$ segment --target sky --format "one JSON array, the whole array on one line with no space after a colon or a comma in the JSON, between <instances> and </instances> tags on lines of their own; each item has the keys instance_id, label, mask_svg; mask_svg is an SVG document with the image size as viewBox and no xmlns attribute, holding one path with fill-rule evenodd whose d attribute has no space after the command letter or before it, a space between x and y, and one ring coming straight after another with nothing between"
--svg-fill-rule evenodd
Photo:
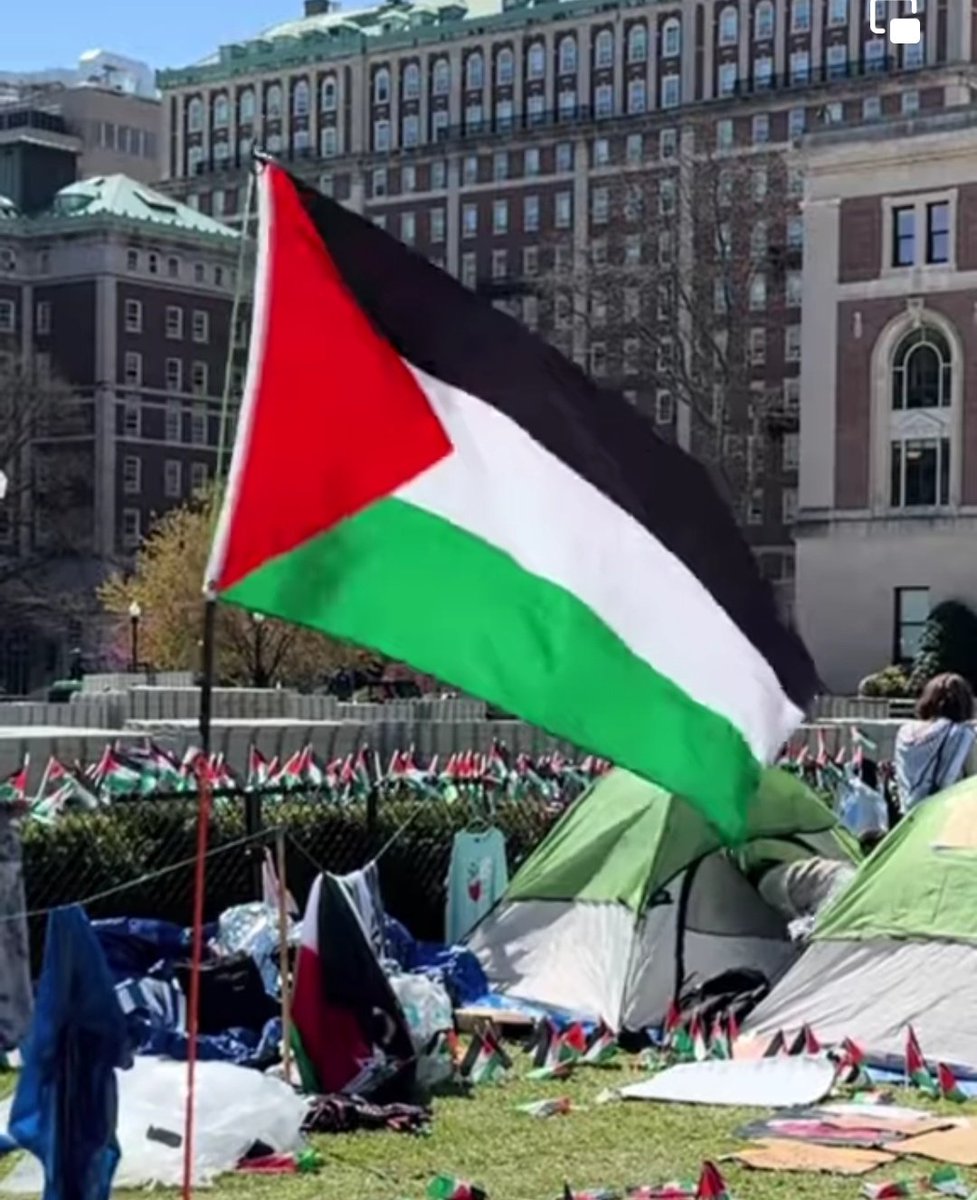
<instances>
[{"instance_id":1,"label":"sky","mask_svg":"<svg viewBox=\"0 0 977 1200\"><path fill-rule=\"evenodd\" d=\"M3 0L2 32L0 36L0 72L75 66L80 53L98 48L148 62L155 68L184 66L211 54L218 45L252 36L269 26L302 16L303 0L135 0L47 0L42 4Z\"/></svg>"}]
</instances>

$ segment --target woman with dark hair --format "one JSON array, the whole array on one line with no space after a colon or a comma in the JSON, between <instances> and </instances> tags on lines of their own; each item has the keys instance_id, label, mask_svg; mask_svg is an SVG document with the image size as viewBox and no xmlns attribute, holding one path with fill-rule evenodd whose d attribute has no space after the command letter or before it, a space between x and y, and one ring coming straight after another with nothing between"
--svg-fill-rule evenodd
<instances>
[{"instance_id":1,"label":"woman with dark hair","mask_svg":"<svg viewBox=\"0 0 977 1200\"><path fill-rule=\"evenodd\" d=\"M920 802L958 781L962 776L977 735L973 726L974 698L970 685L959 675L947 673L933 677L926 685L916 706L916 720L903 725L897 733L894 760L898 797L903 812L907 812Z\"/></svg>"}]
</instances>

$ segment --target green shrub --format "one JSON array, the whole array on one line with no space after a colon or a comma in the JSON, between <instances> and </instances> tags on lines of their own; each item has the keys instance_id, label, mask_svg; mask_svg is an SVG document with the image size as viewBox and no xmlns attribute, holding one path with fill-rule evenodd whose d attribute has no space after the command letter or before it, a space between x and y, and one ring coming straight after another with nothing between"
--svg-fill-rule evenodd
<instances>
[{"instance_id":1,"label":"green shrub","mask_svg":"<svg viewBox=\"0 0 977 1200\"><path fill-rule=\"evenodd\" d=\"M969 682L972 688L977 689L977 614L963 602L947 601L936 606L931 612L921 638L919 649L913 663L910 682L913 693L918 694L934 676L947 672L959 674Z\"/></svg>"},{"instance_id":2,"label":"green shrub","mask_svg":"<svg viewBox=\"0 0 977 1200\"><path fill-rule=\"evenodd\" d=\"M885 668L863 679L859 685L858 691L860 696L871 698L901 698L911 695L910 682L905 671L900 666L894 665Z\"/></svg>"}]
</instances>

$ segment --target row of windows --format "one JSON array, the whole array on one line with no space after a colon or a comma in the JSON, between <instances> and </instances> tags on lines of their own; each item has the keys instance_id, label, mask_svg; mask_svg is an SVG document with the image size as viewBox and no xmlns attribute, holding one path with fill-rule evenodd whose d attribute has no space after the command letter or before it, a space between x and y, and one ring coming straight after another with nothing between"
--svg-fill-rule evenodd
<instances>
[{"instance_id":1,"label":"row of windows","mask_svg":"<svg viewBox=\"0 0 977 1200\"><path fill-rule=\"evenodd\" d=\"M97 139L100 147L118 153L150 159L155 159L157 155L157 134L149 130L106 122L97 122Z\"/></svg>"},{"instance_id":2,"label":"row of windows","mask_svg":"<svg viewBox=\"0 0 977 1200\"><path fill-rule=\"evenodd\" d=\"M185 410L182 406L168 402L164 410L164 441L171 444L183 444L185 440L184 429L184 420ZM198 447L209 446L209 420L207 408L195 405L189 412L189 444ZM142 420L143 408L137 403L125 403L122 407L122 435L128 438L140 438L144 437Z\"/></svg>"},{"instance_id":3,"label":"row of windows","mask_svg":"<svg viewBox=\"0 0 977 1200\"><path fill-rule=\"evenodd\" d=\"M737 5L727 4L719 13L717 37L719 47L737 47L740 39L740 13ZM760 0L753 12L752 40L763 43L775 38L775 6L772 0ZM649 32L644 22L633 24L626 34L625 54L627 63L643 63L649 56ZM682 47L682 24L674 15L661 23L660 46L662 58L678 58ZM560 75L576 74L579 64L577 36L567 33L557 43L557 68ZM592 59L596 69L608 69L614 65L615 47L613 31L604 28L593 40ZM469 92L483 89L487 79L485 59L480 50L467 55L464 67L464 86ZM546 74L546 49L544 41L531 41L525 52L525 77L530 80L542 80ZM494 79L498 86L509 86L515 81L516 55L510 47L501 47L494 57ZM789 29L792 34L810 33L812 25L812 0L792 0L789 16ZM289 108L294 116L307 116L313 103L310 82L301 78L292 84ZM415 99L421 95L422 75L418 62L408 62L401 71L400 88L403 99ZM449 95L452 86L450 62L443 57L436 59L431 68L431 90L434 95ZM266 119L280 119L284 110L284 90L276 82L263 89L263 112ZM380 67L373 73L373 103L389 104L392 93L392 77L389 67ZM320 111L335 111L338 106L338 87L335 75L328 75L318 87ZM849 0L828 0L826 18L828 27L846 27L849 22ZM230 123L230 99L223 92L212 99L212 121L214 128L227 128ZM247 88L238 97L240 123L250 124L255 120L257 107L256 91ZM204 107L201 98L193 97L186 108L189 132L201 132L204 125ZM846 45L828 47L828 69L837 64L839 52L847 55ZM906 66L923 60L920 45L907 48ZM885 42L880 40L871 55L885 56ZM923 4L918 2L913 11L922 12Z\"/></svg>"},{"instance_id":4,"label":"row of windows","mask_svg":"<svg viewBox=\"0 0 977 1200\"><path fill-rule=\"evenodd\" d=\"M182 393L185 389L185 365L182 359L174 357L167 357L164 366L164 382L165 390L176 393ZM143 357L140 352L128 351L124 354L123 382L126 387L140 387L143 383ZM210 371L209 364L199 361L193 361L189 367L190 391L193 395L205 396L210 394Z\"/></svg>"},{"instance_id":5,"label":"row of windows","mask_svg":"<svg viewBox=\"0 0 977 1200\"><path fill-rule=\"evenodd\" d=\"M746 506L746 523L750 526L760 526L767 523L767 516L766 493L764 488L754 488ZM796 522L797 514L797 488L784 488L781 492L781 502L780 523L785 526L791 526Z\"/></svg>"},{"instance_id":6,"label":"row of windows","mask_svg":"<svg viewBox=\"0 0 977 1200\"><path fill-rule=\"evenodd\" d=\"M165 497L176 500L183 498L185 494L184 463L180 460L166 459L163 465L163 489ZM123 457L122 470L123 492L127 495L142 495L143 485L142 459L134 455L128 455ZM194 462L190 463L189 481L191 493L195 493L206 487L209 479L209 467L207 463Z\"/></svg>"},{"instance_id":7,"label":"row of windows","mask_svg":"<svg viewBox=\"0 0 977 1200\"><path fill-rule=\"evenodd\" d=\"M170 279L179 279L181 275L181 260L174 255L164 256L155 251L142 252L135 248L130 247L126 254L126 270L135 273L144 270L151 275L158 276L164 273ZM212 282L215 287L233 286L235 281L234 272L216 264L208 270L206 263L194 262L192 272L193 283L204 285Z\"/></svg>"},{"instance_id":8,"label":"row of windows","mask_svg":"<svg viewBox=\"0 0 977 1200\"><path fill-rule=\"evenodd\" d=\"M140 334L144 332L144 308L142 300L126 299L124 307L124 328L127 333ZM182 340L184 336L184 309L177 305L169 305L165 307L164 326L167 339L174 340ZM210 315L206 310L193 309L191 317L191 336L194 343L201 344L208 344L210 340Z\"/></svg>"}]
</instances>

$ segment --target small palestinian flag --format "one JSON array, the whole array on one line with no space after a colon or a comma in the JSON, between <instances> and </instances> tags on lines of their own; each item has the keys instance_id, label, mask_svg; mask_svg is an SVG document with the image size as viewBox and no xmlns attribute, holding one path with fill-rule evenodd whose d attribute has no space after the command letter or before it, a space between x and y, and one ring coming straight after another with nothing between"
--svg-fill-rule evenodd
<instances>
[{"instance_id":1,"label":"small palestinian flag","mask_svg":"<svg viewBox=\"0 0 977 1200\"><path fill-rule=\"evenodd\" d=\"M681 1010L674 999L670 1003L666 1015L663 1028L663 1044L669 1046L675 1034L682 1024Z\"/></svg>"},{"instance_id":2,"label":"small palestinian flag","mask_svg":"<svg viewBox=\"0 0 977 1200\"><path fill-rule=\"evenodd\" d=\"M918 1179L889 1181L873 1184L863 1184L861 1195L868 1200L893 1200L897 1197L933 1195L959 1197L964 1200L971 1195L971 1191L954 1167L948 1165L939 1168L927 1176Z\"/></svg>"},{"instance_id":3,"label":"small palestinian flag","mask_svg":"<svg viewBox=\"0 0 977 1200\"><path fill-rule=\"evenodd\" d=\"M719 1015L713 1024L708 1047L708 1054L711 1059L727 1060L732 1057L730 1040L723 1019Z\"/></svg>"},{"instance_id":4,"label":"small palestinian flag","mask_svg":"<svg viewBox=\"0 0 977 1200\"><path fill-rule=\"evenodd\" d=\"M598 1026L581 1060L588 1065L604 1065L615 1059L619 1049L617 1040L614 1034L602 1021Z\"/></svg>"},{"instance_id":5,"label":"small palestinian flag","mask_svg":"<svg viewBox=\"0 0 977 1200\"><path fill-rule=\"evenodd\" d=\"M532 1066L536 1068L545 1066L550 1059L553 1045L558 1039L558 1031L552 1022L546 1017L537 1022L529 1048L532 1055Z\"/></svg>"},{"instance_id":6,"label":"small palestinian flag","mask_svg":"<svg viewBox=\"0 0 977 1200\"><path fill-rule=\"evenodd\" d=\"M588 1045L587 1035L582 1025L578 1023L573 1023L560 1038L561 1058L575 1060L581 1058L586 1052Z\"/></svg>"},{"instance_id":7,"label":"small palestinian flag","mask_svg":"<svg viewBox=\"0 0 977 1200\"><path fill-rule=\"evenodd\" d=\"M690 1033L692 1045L692 1055L695 1061L705 1061L709 1056L708 1044L700 1017L696 1014L693 1018Z\"/></svg>"},{"instance_id":8,"label":"small palestinian flag","mask_svg":"<svg viewBox=\"0 0 977 1200\"><path fill-rule=\"evenodd\" d=\"M762 1057L767 1058L776 1057L785 1053L786 1045L785 1037L782 1030L778 1030L764 1051Z\"/></svg>"},{"instance_id":9,"label":"small palestinian flag","mask_svg":"<svg viewBox=\"0 0 977 1200\"><path fill-rule=\"evenodd\" d=\"M937 1066L937 1078L939 1093L941 1099L958 1103L965 1102L968 1098L965 1092L961 1089L953 1072L947 1065L940 1062Z\"/></svg>"},{"instance_id":10,"label":"small palestinian flag","mask_svg":"<svg viewBox=\"0 0 977 1200\"><path fill-rule=\"evenodd\" d=\"M726 836L741 835L760 771L800 723L819 680L801 639L781 622L772 589L703 466L655 431L623 398L609 393L530 331L362 217L308 187L274 164L258 168L259 231L249 362L231 469L205 580L217 599L377 649L685 796ZM649 719L660 735L647 737Z\"/></svg>"},{"instance_id":11,"label":"small palestinian flag","mask_svg":"<svg viewBox=\"0 0 977 1200\"><path fill-rule=\"evenodd\" d=\"M681 1061L693 1060L695 1053L695 1045L691 1030L686 1024L682 1023L675 1030L672 1036L669 1047L673 1055Z\"/></svg>"},{"instance_id":12,"label":"small palestinian flag","mask_svg":"<svg viewBox=\"0 0 977 1200\"><path fill-rule=\"evenodd\" d=\"M837 1082L842 1085L860 1090L871 1086L871 1081L864 1067L865 1059L864 1051L850 1038L846 1038L834 1050L833 1057L837 1065Z\"/></svg>"},{"instance_id":13,"label":"small palestinian flag","mask_svg":"<svg viewBox=\"0 0 977 1200\"><path fill-rule=\"evenodd\" d=\"M537 1119L545 1119L553 1116L566 1115L573 1111L573 1106L569 1097L552 1098L518 1105L516 1110Z\"/></svg>"},{"instance_id":14,"label":"small palestinian flag","mask_svg":"<svg viewBox=\"0 0 977 1200\"><path fill-rule=\"evenodd\" d=\"M787 1054L791 1056L815 1056L821 1053L821 1046L809 1026L804 1024L787 1050Z\"/></svg>"},{"instance_id":15,"label":"small palestinian flag","mask_svg":"<svg viewBox=\"0 0 977 1200\"><path fill-rule=\"evenodd\" d=\"M698 1185L695 1195L695 1200L730 1200L730 1194L722 1177L716 1166L709 1162L705 1162L702 1168Z\"/></svg>"},{"instance_id":16,"label":"small palestinian flag","mask_svg":"<svg viewBox=\"0 0 977 1200\"><path fill-rule=\"evenodd\" d=\"M29 756L25 756L22 766L16 771L0 782L0 805L20 806L25 804L29 770Z\"/></svg>"},{"instance_id":17,"label":"small palestinian flag","mask_svg":"<svg viewBox=\"0 0 977 1200\"><path fill-rule=\"evenodd\" d=\"M467 1052L460 1066L460 1073L465 1080L474 1085L497 1082L503 1078L511 1066L511 1061L495 1039L483 1034L476 1034L472 1039Z\"/></svg>"},{"instance_id":18,"label":"small palestinian flag","mask_svg":"<svg viewBox=\"0 0 977 1200\"><path fill-rule=\"evenodd\" d=\"M727 1016L727 1030L731 1053L737 1042L740 1036L740 1030L738 1021L734 1010L730 1009Z\"/></svg>"},{"instance_id":19,"label":"small palestinian flag","mask_svg":"<svg viewBox=\"0 0 977 1200\"><path fill-rule=\"evenodd\" d=\"M905 1073L908 1082L920 1090L932 1096L937 1094L937 1085L927 1065L913 1028L909 1025L907 1032L905 1054Z\"/></svg>"}]
</instances>

